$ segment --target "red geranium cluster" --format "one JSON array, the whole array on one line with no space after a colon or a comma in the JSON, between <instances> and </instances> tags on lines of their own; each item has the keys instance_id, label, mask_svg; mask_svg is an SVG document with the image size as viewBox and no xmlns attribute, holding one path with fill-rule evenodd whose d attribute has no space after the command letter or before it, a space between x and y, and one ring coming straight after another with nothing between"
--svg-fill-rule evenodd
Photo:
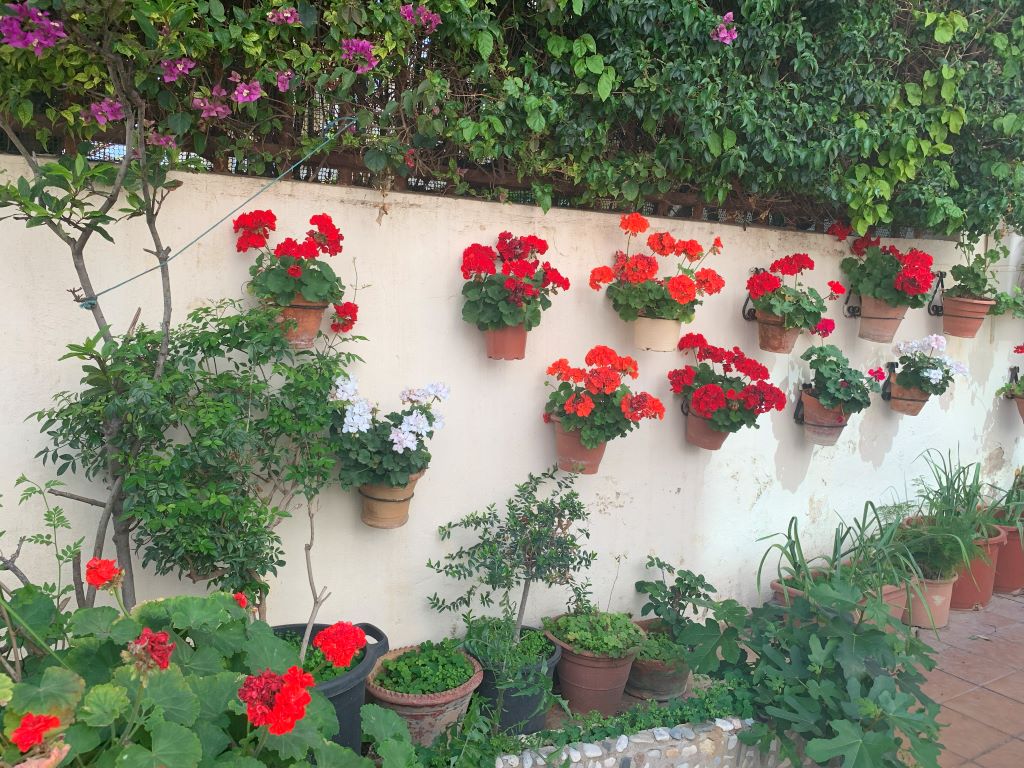
<instances>
[{"instance_id":1,"label":"red geranium cluster","mask_svg":"<svg viewBox=\"0 0 1024 768\"><path fill-rule=\"evenodd\" d=\"M878 247L880 244L880 238L878 237L872 238L866 234L855 239L851 246L851 250L859 257L863 257L869 247Z\"/></svg>"},{"instance_id":2,"label":"red geranium cluster","mask_svg":"<svg viewBox=\"0 0 1024 768\"><path fill-rule=\"evenodd\" d=\"M26 713L21 719L18 726L11 732L10 741L23 753L29 751L32 747L42 743L47 732L60 727L61 722L59 718L54 715Z\"/></svg>"},{"instance_id":3,"label":"red geranium cluster","mask_svg":"<svg viewBox=\"0 0 1024 768\"><path fill-rule=\"evenodd\" d=\"M269 232L276 229L276 216L271 210L256 210L242 214L233 221L234 233L241 233L236 242L236 250L241 253L253 248L261 248L266 246Z\"/></svg>"},{"instance_id":4,"label":"red geranium cluster","mask_svg":"<svg viewBox=\"0 0 1024 768\"><path fill-rule=\"evenodd\" d=\"M1013 352L1017 354L1024 354L1024 344L1023 344L1016 346L1013 348Z\"/></svg>"},{"instance_id":5,"label":"red geranium cluster","mask_svg":"<svg viewBox=\"0 0 1024 768\"><path fill-rule=\"evenodd\" d=\"M246 704L247 717L252 726L257 727L266 725L271 735L282 735L290 732L298 721L305 717L305 710L311 699L308 689L314 685L313 676L293 665L281 676L267 669L260 674L247 676L238 692L239 699Z\"/></svg>"},{"instance_id":6,"label":"red geranium cluster","mask_svg":"<svg viewBox=\"0 0 1024 768\"><path fill-rule=\"evenodd\" d=\"M902 267L894 279L894 288L910 296L925 294L931 288L934 278L931 268L933 264L933 258L925 252L912 248L904 255L896 247L891 245L881 249L902 263Z\"/></svg>"},{"instance_id":7,"label":"red geranium cluster","mask_svg":"<svg viewBox=\"0 0 1024 768\"><path fill-rule=\"evenodd\" d=\"M500 232L495 248L474 242L464 250L461 268L464 280L485 280L487 276L500 274L506 278L501 282L507 293L503 300L519 308L544 293L553 293L557 290L569 290L570 282L547 261L542 262L536 257L544 255L548 249L548 242L534 235L514 236L509 232Z\"/></svg>"},{"instance_id":8,"label":"red geranium cluster","mask_svg":"<svg viewBox=\"0 0 1024 768\"><path fill-rule=\"evenodd\" d=\"M313 640L313 646L319 649L330 662L337 667L348 667L359 650L363 649L367 644L366 634L362 629L348 622L338 622L320 631Z\"/></svg>"},{"instance_id":9,"label":"red geranium cluster","mask_svg":"<svg viewBox=\"0 0 1024 768\"><path fill-rule=\"evenodd\" d=\"M769 293L773 292L782 286L782 281L778 276L767 271L761 271L753 274L747 281L747 290L752 300L756 300Z\"/></svg>"},{"instance_id":10,"label":"red geranium cluster","mask_svg":"<svg viewBox=\"0 0 1024 768\"><path fill-rule=\"evenodd\" d=\"M853 231L852 227L845 223L838 220L835 220L826 231L826 233L834 236L841 242L846 240Z\"/></svg>"},{"instance_id":11,"label":"red geranium cluster","mask_svg":"<svg viewBox=\"0 0 1024 768\"><path fill-rule=\"evenodd\" d=\"M94 557L86 563L85 574L85 580L91 586L98 589L115 586L122 573L115 560L98 558Z\"/></svg>"},{"instance_id":12,"label":"red geranium cluster","mask_svg":"<svg viewBox=\"0 0 1024 768\"><path fill-rule=\"evenodd\" d=\"M341 304L334 304L333 308L335 316L331 323L331 330L336 333L347 333L353 328L357 320L358 310L358 306L352 302L345 302Z\"/></svg>"},{"instance_id":13,"label":"red geranium cluster","mask_svg":"<svg viewBox=\"0 0 1024 768\"><path fill-rule=\"evenodd\" d=\"M163 670L168 668L171 656L177 644L169 642L169 633L165 631L155 632L145 626L137 639L128 644L127 649L122 655L126 663L133 663L138 672L143 674L154 669Z\"/></svg>"},{"instance_id":14,"label":"red geranium cluster","mask_svg":"<svg viewBox=\"0 0 1024 768\"><path fill-rule=\"evenodd\" d=\"M813 270L815 265L813 260L805 253L796 253L775 260L769 267L769 271L778 274L786 276L795 276L800 274L805 271Z\"/></svg>"}]
</instances>

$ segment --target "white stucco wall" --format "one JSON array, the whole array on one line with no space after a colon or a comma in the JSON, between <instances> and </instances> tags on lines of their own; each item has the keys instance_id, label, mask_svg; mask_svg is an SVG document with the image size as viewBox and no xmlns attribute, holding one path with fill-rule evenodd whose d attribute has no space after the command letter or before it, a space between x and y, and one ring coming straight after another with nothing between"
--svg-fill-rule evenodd
<instances>
[{"instance_id":1,"label":"white stucco wall","mask_svg":"<svg viewBox=\"0 0 1024 768\"><path fill-rule=\"evenodd\" d=\"M866 498L883 499L924 469L913 461L926 447L959 450L965 460L982 460L992 479L1005 480L1024 459L1023 426L1012 404L993 397L1007 375L1012 345L1024 342L1024 320L989 319L976 340L950 339L950 354L968 363L972 374L917 417L897 417L881 399L854 420L834 448L811 447L788 410L761 419L761 428L733 434L716 454L685 444L682 417L664 374L684 361L679 353L649 353L633 350L631 330L586 283L591 267L608 262L622 241L617 215L494 204L405 194L382 196L371 190L282 182L250 206L275 210L279 236L304 231L310 214L328 211L345 234L345 256L334 265L350 281L349 256L359 259L359 333L369 338L355 350L367 361L355 367L365 395L394 407L401 389L443 379L452 388L444 429L432 443L433 464L417 488L410 522L401 529L380 532L360 524L357 495L333 490L320 497L315 557L319 579L334 591L321 617L374 622L390 634L393 646L446 634L458 618L433 614L425 596L450 586L423 565L443 552L435 527L493 501L501 503L526 474L554 463L553 438L539 417L546 397L544 369L558 356L579 362L591 345L605 343L640 360L639 385L665 399L668 411L664 422L645 422L638 431L609 445L600 473L577 484L592 510L592 545L600 554L591 574L596 602L625 610L639 606L632 586L651 552L705 574L722 594L750 602L758 597L754 574L765 543L758 538L784 529L790 516L797 515L809 540L825 544L838 514L858 514ZM21 472L42 480L52 475L32 457L45 443L27 414L46 405L52 393L78 386L77 364L57 361L65 345L96 333L91 316L70 301L66 290L78 284L66 251L46 230L0 221L4 276L0 291L0 318L4 332L4 396L0 401L0 488L5 505L0 514L8 542L40 527L40 505L17 506L14 480ZM460 253L471 241L491 242L502 229L542 236L551 243L550 260L574 282L530 335L524 362L488 361L479 331L460 320ZM706 301L691 328L722 345L738 344L770 367L774 381L792 396L806 375L797 356L810 341L804 336L791 357L757 352L755 325L739 318L748 270L791 252L809 252L817 262L814 284L841 277L838 264L848 247L827 236L656 219L653 227L707 243L720 234L726 249L713 265L727 280L725 292ZM176 319L208 300L241 296L250 258L235 252L227 223L172 264ZM210 176L187 177L160 217L164 241L175 249L258 189L264 180ZM275 622L304 620L311 603L301 558L306 516L300 514L281 527L289 563L271 586L270 619ZM114 227L116 246L94 239L90 257L95 283L102 289L152 264L148 239L139 221ZM159 323L159 279L155 273L103 298L105 310L116 331L123 331L139 305L148 324ZM861 367L893 360L889 346L856 339L856 321L842 318L837 303L834 341ZM911 310L896 339L909 339L941 330L941 321L922 310ZM196 587L146 573L139 580L140 597L151 597ZM564 608L564 593L537 591L528 615L533 621ZM96 510L66 501L65 508L90 540ZM50 577L48 554L36 549L21 560L36 578ZM956 257L951 242L919 242L942 265ZM0 172L17 176L21 163L3 157ZM1014 238L1012 264L1022 261L1022 242ZM1008 268L1002 274L1004 288L1017 276ZM84 480L68 477L71 487L88 488Z\"/></svg>"}]
</instances>

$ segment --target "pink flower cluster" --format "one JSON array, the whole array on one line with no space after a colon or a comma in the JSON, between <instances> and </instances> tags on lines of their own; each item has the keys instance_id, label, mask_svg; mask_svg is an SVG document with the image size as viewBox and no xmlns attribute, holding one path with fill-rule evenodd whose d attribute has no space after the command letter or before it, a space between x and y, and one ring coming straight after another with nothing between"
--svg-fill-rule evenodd
<instances>
[{"instance_id":1,"label":"pink flower cluster","mask_svg":"<svg viewBox=\"0 0 1024 768\"><path fill-rule=\"evenodd\" d=\"M244 81L239 73L233 71L228 79L236 84L235 90L231 95L231 99L240 104L255 102L264 95L259 81L255 79L247 83Z\"/></svg>"},{"instance_id":2,"label":"pink flower cluster","mask_svg":"<svg viewBox=\"0 0 1024 768\"><path fill-rule=\"evenodd\" d=\"M196 66L196 62L188 58L183 57L177 59L161 61L160 65L163 71L162 78L164 83L175 82L181 77L188 75L191 70Z\"/></svg>"},{"instance_id":3,"label":"pink flower cluster","mask_svg":"<svg viewBox=\"0 0 1024 768\"><path fill-rule=\"evenodd\" d=\"M730 11L723 16L721 22L711 33L711 39L719 42L725 45L730 45L738 36L733 19L733 12Z\"/></svg>"},{"instance_id":4,"label":"pink flower cluster","mask_svg":"<svg viewBox=\"0 0 1024 768\"><path fill-rule=\"evenodd\" d=\"M53 46L61 39L66 37L62 23L50 19L49 13L32 7L27 3L13 3L6 6L11 15L0 16L0 42L15 48L32 50L37 57L41 57L44 50Z\"/></svg>"},{"instance_id":5,"label":"pink flower cluster","mask_svg":"<svg viewBox=\"0 0 1024 768\"><path fill-rule=\"evenodd\" d=\"M193 98L192 103L193 108L201 110L201 118L223 118L228 116L231 111L230 106L223 100L227 95L227 91L219 84L212 87L210 97L205 97L197 96Z\"/></svg>"},{"instance_id":6,"label":"pink flower cluster","mask_svg":"<svg viewBox=\"0 0 1024 768\"><path fill-rule=\"evenodd\" d=\"M101 101L90 105L89 110L94 121L101 126L105 125L109 122L117 122L125 119L125 115L122 103L116 100L108 98L105 98Z\"/></svg>"},{"instance_id":7,"label":"pink flower cluster","mask_svg":"<svg viewBox=\"0 0 1024 768\"><path fill-rule=\"evenodd\" d=\"M300 18L297 10L293 7L285 7L268 12L267 18L270 23L276 25L291 25L299 22Z\"/></svg>"},{"instance_id":8,"label":"pink flower cluster","mask_svg":"<svg viewBox=\"0 0 1024 768\"><path fill-rule=\"evenodd\" d=\"M357 65L355 70L357 74L363 74L370 71L376 67L379 63L378 59L372 54L373 47L371 41L360 39L346 39L341 41L342 51L340 59L347 61L354 61L358 58L362 59L363 63Z\"/></svg>"},{"instance_id":9,"label":"pink flower cluster","mask_svg":"<svg viewBox=\"0 0 1024 768\"><path fill-rule=\"evenodd\" d=\"M289 90L291 81L294 76L294 72L289 69L287 70L276 72L276 84L279 91L283 93Z\"/></svg>"},{"instance_id":10,"label":"pink flower cluster","mask_svg":"<svg viewBox=\"0 0 1024 768\"><path fill-rule=\"evenodd\" d=\"M149 134L146 143L152 146L168 149L176 149L176 143L172 135L168 135L160 134L154 131Z\"/></svg>"},{"instance_id":11,"label":"pink flower cluster","mask_svg":"<svg viewBox=\"0 0 1024 768\"><path fill-rule=\"evenodd\" d=\"M418 5L406 4L401 7L400 13L403 19L413 26L422 26L425 33L431 35L441 23L441 18L439 14L431 11L424 5Z\"/></svg>"}]
</instances>

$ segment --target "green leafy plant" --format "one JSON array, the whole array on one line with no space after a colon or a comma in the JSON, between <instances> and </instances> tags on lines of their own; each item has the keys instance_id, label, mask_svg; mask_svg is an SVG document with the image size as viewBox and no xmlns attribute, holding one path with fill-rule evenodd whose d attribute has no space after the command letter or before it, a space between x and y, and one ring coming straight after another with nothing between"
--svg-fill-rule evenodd
<instances>
[{"instance_id":1,"label":"green leafy plant","mask_svg":"<svg viewBox=\"0 0 1024 768\"><path fill-rule=\"evenodd\" d=\"M781 318L783 327L787 329L799 328L824 335L831 333L818 328L827 308L824 300L818 291L802 283L800 275L805 271L813 270L814 263L807 254L793 254L773 261L767 270L756 271L747 281L747 290L756 311ZM835 300L843 290L841 285L835 284L828 297ZM787 275L793 278L793 285L787 285L784 279Z\"/></svg>"},{"instance_id":2,"label":"green leafy plant","mask_svg":"<svg viewBox=\"0 0 1024 768\"><path fill-rule=\"evenodd\" d=\"M467 682L473 675L473 666L465 654L461 652L456 641L449 639L436 643L427 641L395 658L384 660L381 664L380 670L373 678L374 683L384 689L399 693L414 694L427 694L438 693L454 689Z\"/></svg>"},{"instance_id":3,"label":"green leafy plant","mask_svg":"<svg viewBox=\"0 0 1024 768\"><path fill-rule=\"evenodd\" d=\"M870 394L880 392L880 381L886 376L881 369L869 370L867 375L850 366L848 358L834 345L811 346L801 355L801 359L807 362L813 374L809 393L819 401L824 408L830 409L841 407L844 414L856 414L871 405Z\"/></svg>"},{"instance_id":4,"label":"green leafy plant","mask_svg":"<svg viewBox=\"0 0 1024 768\"><path fill-rule=\"evenodd\" d=\"M641 647L640 658L668 661L679 658L682 653L680 642L683 631L695 621L697 613L704 612L712 603L712 596L716 591L703 576L684 569L679 569L655 556L648 556L647 569L656 569L661 572L658 580L640 580L635 583L635 590L647 598L641 609L641 616L655 615L658 620L654 626L647 628L647 635Z\"/></svg>"},{"instance_id":5,"label":"green leafy plant","mask_svg":"<svg viewBox=\"0 0 1024 768\"><path fill-rule=\"evenodd\" d=\"M874 244L841 260L841 267L848 279L850 292L877 299L892 306L923 307L927 302L934 279L931 269L932 256L913 248L904 255L893 246L879 247L876 239Z\"/></svg>"},{"instance_id":6,"label":"green leafy plant","mask_svg":"<svg viewBox=\"0 0 1024 768\"><path fill-rule=\"evenodd\" d=\"M544 627L553 635L575 651L602 657L621 658L636 652L643 640L645 634L626 614L602 612L592 608L582 608L578 612L566 614L556 618L544 620Z\"/></svg>"},{"instance_id":7,"label":"green leafy plant","mask_svg":"<svg viewBox=\"0 0 1024 768\"><path fill-rule=\"evenodd\" d=\"M1014 286L1011 292L999 292L994 296L995 304L989 309L989 314L996 315L1010 314L1013 318L1024 318L1024 291L1018 286Z\"/></svg>"},{"instance_id":8,"label":"green leafy plant","mask_svg":"<svg viewBox=\"0 0 1024 768\"><path fill-rule=\"evenodd\" d=\"M1014 380L1008 381L997 390L997 396L1011 398L1024 398L1024 380L1018 377ZM1013 348L1013 352L1017 354L1024 354L1024 343Z\"/></svg>"},{"instance_id":9,"label":"green leafy plant","mask_svg":"<svg viewBox=\"0 0 1024 768\"><path fill-rule=\"evenodd\" d=\"M1009 249L1001 244L984 252L970 255L965 247L965 262L951 267L949 273L956 284L942 290L944 295L975 300L994 300L998 289L998 282L992 267L1009 256Z\"/></svg>"},{"instance_id":10,"label":"green leafy plant","mask_svg":"<svg viewBox=\"0 0 1024 768\"><path fill-rule=\"evenodd\" d=\"M938 580L950 579L966 564L983 553L971 526L964 521L955 517L916 520L914 524L903 527L898 534L898 541L908 551L924 578Z\"/></svg>"}]
</instances>

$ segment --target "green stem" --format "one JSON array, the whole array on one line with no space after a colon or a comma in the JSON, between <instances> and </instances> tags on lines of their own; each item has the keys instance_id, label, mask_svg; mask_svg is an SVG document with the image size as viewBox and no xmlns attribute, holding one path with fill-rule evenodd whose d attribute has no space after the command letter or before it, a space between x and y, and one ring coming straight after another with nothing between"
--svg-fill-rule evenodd
<instances>
[{"instance_id":1,"label":"green stem","mask_svg":"<svg viewBox=\"0 0 1024 768\"><path fill-rule=\"evenodd\" d=\"M110 590L114 597L121 611L124 616L128 616L129 612L125 606L121 592L115 588Z\"/></svg>"}]
</instances>

